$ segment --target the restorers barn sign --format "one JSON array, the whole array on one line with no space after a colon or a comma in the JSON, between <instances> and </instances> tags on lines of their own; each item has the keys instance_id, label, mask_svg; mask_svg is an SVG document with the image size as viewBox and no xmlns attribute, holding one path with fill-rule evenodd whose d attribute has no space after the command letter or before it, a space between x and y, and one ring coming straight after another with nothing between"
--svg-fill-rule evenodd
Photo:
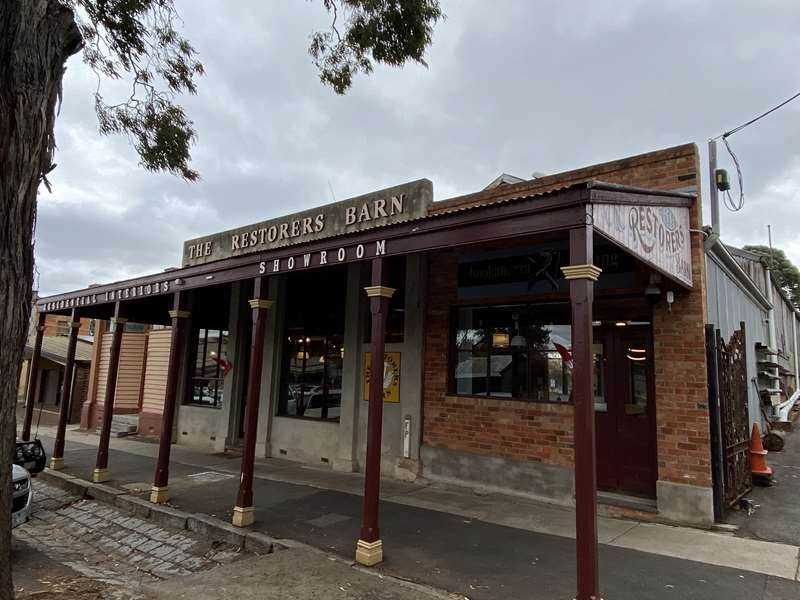
<instances>
[{"instance_id":1,"label":"the restorers barn sign","mask_svg":"<svg viewBox=\"0 0 800 600\"><path fill-rule=\"evenodd\" d=\"M286 216L190 240L184 243L182 262L183 266L196 265L231 257L280 248L406 221L426 215L433 196L432 184L427 178Z\"/></svg>"},{"instance_id":2,"label":"the restorers barn sign","mask_svg":"<svg viewBox=\"0 0 800 600\"><path fill-rule=\"evenodd\" d=\"M687 286L692 288L692 277L689 223L689 209L685 207L613 204L593 204L593 222L595 227L639 258Z\"/></svg>"}]
</instances>

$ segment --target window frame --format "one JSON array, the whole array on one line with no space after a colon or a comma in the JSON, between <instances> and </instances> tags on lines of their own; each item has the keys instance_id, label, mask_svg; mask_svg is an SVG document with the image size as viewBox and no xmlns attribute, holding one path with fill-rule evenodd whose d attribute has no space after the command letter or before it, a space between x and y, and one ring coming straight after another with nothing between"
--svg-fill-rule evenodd
<instances>
[{"instance_id":1,"label":"window frame","mask_svg":"<svg viewBox=\"0 0 800 600\"><path fill-rule=\"evenodd\" d=\"M281 334L282 338L278 344L279 376L277 380L276 401L272 410L275 418L297 419L325 423L340 424L343 398L340 389L338 403L335 403L335 386L331 384L336 380L330 358L338 353L340 380L344 373L344 342L347 324L346 319L348 270L343 266L338 266L327 273L327 277L318 273L292 274L287 279L283 297L285 307L282 315ZM319 386L322 390L320 416L305 413L312 407L304 407L304 414L289 413L290 395L290 386L297 384L292 373L292 360L298 353L309 354L304 360L300 378L300 397L305 398L305 386L314 380L312 374L306 379L305 370L314 364L309 364L311 348L316 343L322 343L322 354L324 358ZM329 313L341 318L341 326L332 326L332 319L309 319L305 311L310 310L311 301L304 307L293 301L294 297L302 299L303 295L326 284L330 296L340 294L341 309ZM339 410L336 416L323 417L321 414ZM346 352L357 352L355 348Z\"/></svg>"},{"instance_id":2,"label":"window frame","mask_svg":"<svg viewBox=\"0 0 800 600\"><path fill-rule=\"evenodd\" d=\"M484 327L487 336L486 367L486 394L467 394L458 392L455 373L458 362L459 351L457 346L456 339L459 323L459 311L466 309L489 309L512 306L525 307L564 305L570 304L564 301L544 302L533 302L529 301L513 302L501 301L489 303L485 302L457 304L451 305L450 312L448 339L447 379L446 384L447 395L453 397L482 399L487 400L545 404L552 404L562 406L574 406L573 394L571 389L567 400L540 399L533 397L521 397L492 395L490 381L492 351L491 332L491 327ZM559 324L569 326L571 332L571 322Z\"/></svg>"},{"instance_id":3,"label":"window frame","mask_svg":"<svg viewBox=\"0 0 800 600\"><path fill-rule=\"evenodd\" d=\"M223 408L225 397L224 391L225 377L220 362L216 363L214 375L210 376L205 376L205 367L209 350L208 345L209 332L219 332L216 351L218 357L222 357L223 337L230 337L230 331L223 329L214 329L206 327L196 326L191 329L191 350L190 355L191 361L189 365L185 398L183 404L195 407L219 410ZM214 403L210 404L194 401L195 381L215 380L214 395ZM200 331L206 331L203 340L203 376L197 376L197 367L200 348Z\"/></svg>"},{"instance_id":4,"label":"window frame","mask_svg":"<svg viewBox=\"0 0 800 600\"><path fill-rule=\"evenodd\" d=\"M296 335L296 339L288 335L283 342L283 354L287 357L282 362L281 377L275 416L283 418L297 419L339 424L341 417L342 397L340 392L338 407L341 413L335 417L329 417L306 415L304 410L304 414L288 414L288 408L288 380L290 376L292 355L292 344L301 344L301 353L309 355L308 348L310 341L310 336L303 334ZM323 363L322 374L322 396L321 415L326 414L332 408L337 408L336 404L330 404L331 390L331 382L334 378L330 373L329 357L335 354L335 345L331 343L331 338L335 338L338 334L317 334L313 337L321 338L324 346L324 355L326 359ZM305 398L305 390L304 386L309 384L303 381L299 384L301 400ZM303 368L302 373L304 378L308 359L306 357L303 361ZM284 391L284 382L287 387ZM340 344L339 352L342 352ZM343 372L343 363L341 367Z\"/></svg>"}]
</instances>

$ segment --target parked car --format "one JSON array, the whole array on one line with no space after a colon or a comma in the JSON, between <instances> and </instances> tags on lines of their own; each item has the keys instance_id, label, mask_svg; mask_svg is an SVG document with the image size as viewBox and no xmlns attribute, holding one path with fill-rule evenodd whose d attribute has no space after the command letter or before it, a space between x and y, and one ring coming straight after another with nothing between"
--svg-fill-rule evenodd
<instances>
[{"instance_id":1,"label":"parked car","mask_svg":"<svg viewBox=\"0 0 800 600\"><path fill-rule=\"evenodd\" d=\"M13 486L12 497L12 502L11 525L12 529L22 524L27 522L30 518L32 503L32 490L31 477L28 471L24 468L14 463L12 475Z\"/></svg>"},{"instance_id":2,"label":"parked car","mask_svg":"<svg viewBox=\"0 0 800 600\"><path fill-rule=\"evenodd\" d=\"M35 476L39 472L43 471L46 465L46 456L45 451L40 440L37 439L28 441L17 441L14 456L12 462L17 465L27 470L30 474Z\"/></svg>"}]
</instances>

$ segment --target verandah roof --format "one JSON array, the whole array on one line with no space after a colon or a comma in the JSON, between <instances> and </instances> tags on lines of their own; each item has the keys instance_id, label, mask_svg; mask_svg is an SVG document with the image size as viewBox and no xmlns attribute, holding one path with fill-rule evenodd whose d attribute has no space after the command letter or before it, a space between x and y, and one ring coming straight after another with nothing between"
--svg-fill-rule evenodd
<instances>
[{"instance_id":1,"label":"verandah roof","mask_svg":"<svg viewBox=\"0 0 800 600\"><path fill-rule=\"evenodd\" d=\"M170 307L169 299L174 291L193 289L273 274L272 265L281 265L277 272L288 272L287 261L291 260L297 270L370 259L377 255L393 256L539 234L561 235L592 220L589 205L596 203L688 207L694 202L694 194L623 186L597 181L584 181L533 193L520 184L507 186L502 194L494 193L484 200L440 209L434 205L428 215L400 223L353 233L335 235L324 239L172 270L42 298L37 302L41 312L66 314L74 307L85 317L109 318L116 300L146 305L165 314ZM327 252L333 257L341 251L343 258L326 262L320 255ZM362 247L360 257L354 249Z\"/></svg>"}]
</instances>

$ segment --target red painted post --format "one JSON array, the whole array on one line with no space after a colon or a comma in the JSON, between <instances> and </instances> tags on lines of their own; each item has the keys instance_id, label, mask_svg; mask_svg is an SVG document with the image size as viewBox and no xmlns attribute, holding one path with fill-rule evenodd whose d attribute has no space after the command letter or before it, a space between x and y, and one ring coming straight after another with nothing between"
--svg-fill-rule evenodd
<instances>
[{"instance_id":1,"label":"red painted post","mask_svg":"<svg viewBox=\"0 0 800 600\"><path fill-rule=\"evenodd\" d=\"M114 327L112 339L106 385L106 389L100 437L95 468L93 474L93 481L98 484L108 480L108 454L110 439L110 433L112 421L120 354L122 338L127 319L120 317L121 305L118 300L115 304L114 317L110 320Z\"/></svg>"},{"instance_id":2,"label":"red painted post","mask_svg":"<svg viewBox=\"0 0 800 600\"><path fill-rule=\"evenodd\" d=\"M365 288L370 301L370 309L372 317L371 344L371 356L368 407L368 422L362 526L356 550L356 561L364 565L371 566L383 561L383 553L378 524L382 430L384 352L386 320L389 302L395 290L384 286L386 264L383 258L374 258L372 262L372 285Z\"/></svg>"},{"instance_id":3,"label":"red painted post","mask_svg":"<svg viewBox=\"0 0 800 600\"><path fill-rule=\"evenodd\" d=\"M252 312L252 329L250 363L249 367L245 413L244 441L239 492L233 513L232 524L238 527L245 527L253 524L255 511L253 503L253 485L255 453L261 384L261 375L265 333L268 309L272 307L272 302L266 299L267 281L265 277L256 277L254 285L254 297L249 302Z\"/></svg>"},{"instance_id":4,"label":"red painted post","mask_svg":"<svg viewBox=\"0 0 800 600\"><path fill-rule=\"evenodd\" d=\"M598 557L595 423L593 389L592 324L592 310L594 283L602 270L593 265L593 235L591 226L587 225L570 231L570 266L561 268L569 282L572 316L573 397L574 403L574 449L576 504L576 530L577 600L599 600L599 580Z\"/></svg>"},{"instance_id":5,"label":"red painted post","mask_svg":"<svg viewBox=\"0 0 800 600\"><path fill-rule=\"evenodd\" d=\"M64 464L63 456L64 452L67 421L70 413L71 396L73 379L75 353L80 322L77 313L77 309L73 308L71 314L69 325L70 330L65 364L59 413L59 417L50 468L54 470L59 470L63 468Z\"/></svg>"},{"instance_id":6,"label":"red painted post","mask_svg":"<svg viewBox=\"0 0 800 600\"><path fill-rule=\"evenodd\" d=\"M169 498L168 488L169 476L169 467L177 394L179 373L185 338L185 325L190 313L186 310L187 302L187 292L178 291L174 293L173 309L169 311L171 322L170 352L168 362L164 404L159 442L159 450L155 475L150 498L152 503L165 503Z\"/></svg>"},{"instance_id":7,"label":"red painted post","mask_svg":"<svg viewBox=\"0 0 800 600\"><path fill-rule=\"evenodd\" d=\"M38 315L35 340L29 365L28 381L26 393L26 402L21 439L25 441L30 441L30 436L33 411L37 394L39 375L38 370L45 324L47 314L39 311Z\"/></svg>"}]
</instances>

